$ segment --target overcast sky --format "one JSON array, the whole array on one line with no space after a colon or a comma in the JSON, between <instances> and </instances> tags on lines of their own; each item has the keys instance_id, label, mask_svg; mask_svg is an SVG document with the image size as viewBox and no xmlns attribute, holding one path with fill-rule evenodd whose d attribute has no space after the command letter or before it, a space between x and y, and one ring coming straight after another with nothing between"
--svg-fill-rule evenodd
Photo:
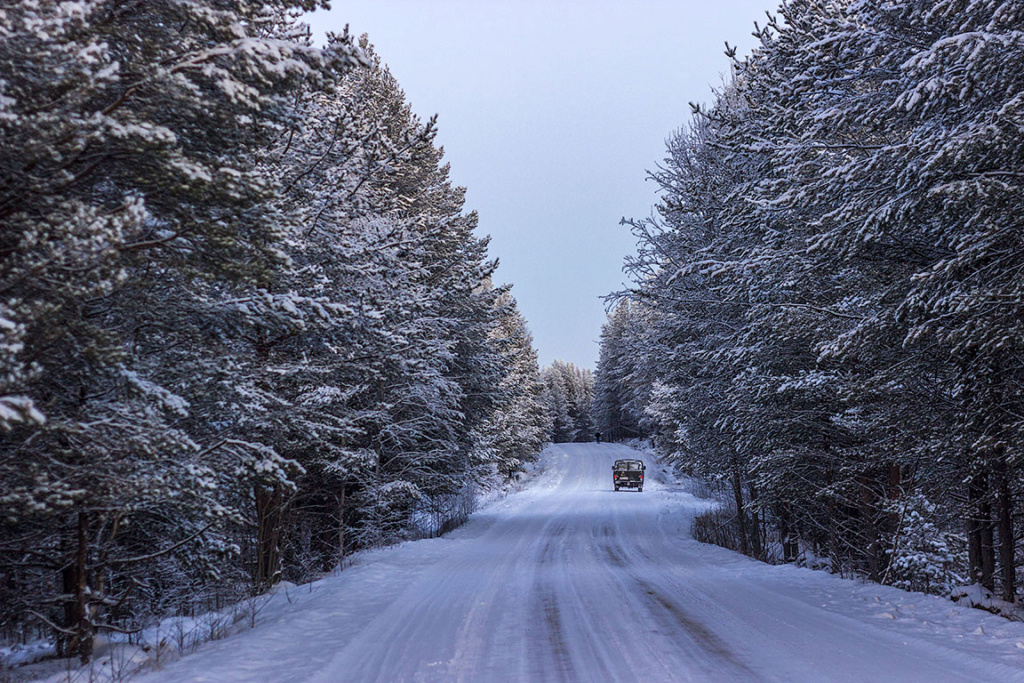
<instances>
[{"instance_id":1,"label":"overcast sky","mask_svg":"<svg viewBox=\"0 0 1024 683\"><path fill-rule=\"evenodd\" d=\"M556 358L595 368L600 329L607 316L600 297L623 287L622 258L635 250L635 240L619 219L648 216L657 200L656 187L644 177L664 157L665 139L689 120L689 102L707 102L729 70L725 41L747 53L754 43L751 31L778 2L771 0L334 0L331 10L309 16L316 35L349 27L354 34L366 33L406 93L414 111L423 119L439 114L439 137L455 183L467 187L467 208L480 212L480 233L492 236L490 253L501 261L496 281L514 283L513 292L532 330L542 366Z\"/></svg>"}]
</instances>

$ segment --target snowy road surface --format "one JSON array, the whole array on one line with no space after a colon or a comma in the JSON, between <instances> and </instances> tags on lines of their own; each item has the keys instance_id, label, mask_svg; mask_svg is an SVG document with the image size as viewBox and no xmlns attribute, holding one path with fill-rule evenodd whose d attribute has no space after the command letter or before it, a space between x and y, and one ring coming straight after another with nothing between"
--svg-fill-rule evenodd
<instances>
[{"instance_id":1,"label":"snowy road surface","mask_svg":"<svg viewBox=\"0 0 1024 683\"><path fill-rule=\"evenodd\" d=\"M725 550L696 543L688 535L690 518L706 504L673 487L650 464L645 492L612 492L610 465L616 457L638 457L637 453L619 445L556 445L545 451L545 470L524 490L477 513L467 525L444 538L416 542L364 555L354 566L309 587L291 588L284 607L269 611L256 629L212 644L141 679L154 682L295 681L321 682L408 681L1024 681L1024 626L938 599L855 582L792 566L769 567Z\"/></svg>"}]
</instances>

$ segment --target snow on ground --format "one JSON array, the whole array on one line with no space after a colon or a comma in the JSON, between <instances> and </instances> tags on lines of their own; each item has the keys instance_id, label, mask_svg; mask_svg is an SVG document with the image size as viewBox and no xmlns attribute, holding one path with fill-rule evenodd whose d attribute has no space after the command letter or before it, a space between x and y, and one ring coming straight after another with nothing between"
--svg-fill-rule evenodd
<instances>
[{"instance_id":1,"label":"snow on ground","mask_svg":"<svg viewBox=\"0 0 1024 683\"><path fill-rule=\"evenodd\" d=\"M696 543L688 534L692 516L708 505L672 484L669 476L649 461L644 493L611 490L611 462L639 454L620 444L553 445L544 452L542 473L524 490L477 512L465 526L442 538L414 542L360 555L352 567L308 586L283 588L258 614L256 628L200 647L197 651L132 680L149 683L403 681L1024 681L1024 626L938 598L849 580L793 566L768 566L723 549Z\"/></svg>"}]
</instances>

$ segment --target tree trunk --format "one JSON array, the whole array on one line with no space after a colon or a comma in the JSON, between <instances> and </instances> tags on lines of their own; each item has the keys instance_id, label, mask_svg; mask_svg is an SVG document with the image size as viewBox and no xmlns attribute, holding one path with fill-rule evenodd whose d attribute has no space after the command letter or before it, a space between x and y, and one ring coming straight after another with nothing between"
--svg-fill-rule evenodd
<instances>
[{"instance_id":1,"label":"tree trunk","mask_svg":"<svg viewBox=\"0 0 1024 683\"><path fill-rule=\"evenodd\" d=\"M742 480L739 463L736 458L733 458L732 467L732 481L734 494L737 510L738 531L740 539L740 552L745 555L749 556L750 552L742 488Z\"/></svg>"},{"instance_id":2,"label":"tree trunk","mask_svg":"<svg viewBox=\"0 0 1024 683\"><path fill-rule=\"evenodd\" d=\"M76 561L70 559L61 570L61 581L63 601L62 607L63 615L61 626L69 631L75 629L77 622L75 611L76 601L72 598L75 594L78 582L77 573L78 565ZM56 645L57 653L62 657L71 657L75 655L73 638L69 633L57 632L56 637ZM71 551L71 541L65 536L62 540L62 555Z\"/></svg>"},{"instance_id":3,"label":"tree trunk","mask_svg":"<svg viewBox=\"0 0 1024 683\"><path fill-rule=\"evenodd\" d=\"M756 506L757 500L757 490L753 482L748 482L748 497L751 503L751 523L752 531L751 538L754 557L763 560L764 558L762 539L761 520Z\"/></svg>"},{"instance_id":4,"label":"tree trunk","mask_svg":"<svg viewBox=\"0 0 1024 683\"><path fill-rule=\"evenodd\" d=\"M899 465L891 462L888 466L888 478L886 490L888 500L892 503L896 503L904 498L903 479L901 469ZM898 526L900 517L901 516L898 510L900 506L892 504L890 512L890 524L893 530Z\"/></svg>"},{"instance_id":5,"label":"tree trunk","mask_svg":"<svg viewBox=\"0 0 1024 683\"><path fill-rule=\"evenodd\" d=\"M969 577L972 582L980 585L982 572L981 553L981 539L980 526L976 508L979 495L978 487L973 476L967 483L968 505L966 524L966 531L968 542Z\"/></svg>"},{"instance_id":6,"label":"tree trunk","mask_svg":"<svg viewBox=\"0 0 1024 683\"><path fill-rule=\"evenodd\" d=\"M788 509L783 505L780 510L779 519L779 529L783 552L783 561L787 563L794 562L798 559L799 553L799 544L795 532L792 527L792 522Z\"/></svg>"},{"instance_id":7,"label":"tree trunk","mask_svg":"<svg viewBox=\"0 0 1024 683\"><path fill-rule=\"evenodd\" d=\"M346 537L345 511L346 499L346 486L342 484L338 499L338 554L339 560L343 560L346 553L345 549Z\"/></svg>"},{"instance_id":8,"label":"tree trunk","mask_svg":"<svg viewBox=\"0 0 1024 683\"><path fill-rule=\"evenodd\" d=\"M61 570L61 578L63 593L64 633L59 633L57 639L58 653L66 657L78 656L84 666L91 660L93 646L93 630L88 611L88 516L83 510L77 514L77 520L74 541L74 558Z\"/></svg>"},{"instance_id":9,"label":"tree trunk","mask_svg":"<svg viewBox=\"0 0 1024 683\"><path fill-rule=\"evenodd\" d=\"M75 597L75 612L78 622L77 626L78 652L82 664L88 664L91 658L93 649L93 626L90 620L88 598L89 594L88 575L88 520L85 512L80 512L77 537L78 549L76 561L77 567L77 581Z\"/></svg>"},{"instance_id":10,"label":"tree trunk","mask_svg":"<svg viewBox=\"0 0 1024 683\"><path fill-rule=\"evenodd\" d=\"M254 489L254 494L257 517L256 567L254 579L257 590L265 590L277 582L280 572L280 554L281 526L283 507L283 491L280 483L269 487L257 483Z\"/></svg>"},{"instance_id":11,"label":"tree trunk","mask_svg":"<svg viewBox=\"0 0 1024 683\"><path fill-rule=\"evenodd\" d=\"M992 590L994 586L994 565L993 538L991 518L991 506L988 500L988 489L987 476L981 473L976 473L968 480L968 513L967 526L970 576L973 582Z\"/></svg>"},{"instance_id":12,"label":"tree trunk","mask_svg":"<svg viewBox=\"0 0 1024 683\"><path fill-rule=\"evenodd\" d=\"M982 574L982 585L991 591L995 592L995 547L994 526L992 520L992 506L987 497L981 504L981 516L984 521L981 526Z\"/></svg>"},{"instance_id":13,"label":"tree trunk","mask_svg":"<svg viewBox=\"0 0 1024 683\"><path fill-rule=\"evenodd\" d=\"M881 579L879 549L879 535L875 520L877 509L876 498L871 486L871 480L868 474L860 474L858 478L858 486L860 493L860 524L864 540L868 574L869 579L876 582Z\"/></svg>"},{"instance_id":14,"label":"tree trunk","mask_svg":"<svg viewBox=\"0 0 1024 683\"><path fill-rule=\"evenodd\" d=\"M256 511L256 563L254 575L254 586L257 591L265 590L277 582L280 571L280 546L282 527L283 489L279 482L269 486L257 482L254 486L254 499ZM269 340L266 331L259 330L258 339L254 344L255 354L261 365L269 362L271 348L274 344Z\"/></svg>"},{"instance_id":15,"label":"tree trunk","mask_svg":"<svg viewBox=\"0 0 1024 683\"><path fill-rule=\"evenodd\" d=\"M887 470L886 496L888 503L887 527L886 532L890 540L888 551L880 560L879 572L883 580L888 576L888 569L895 555L900 539L902 518L900 501L904 498L903 479L900 465L893 463L889 463Z\"/></svg>"},{"instance_id":16,"label":"tree trunk","mask_svg":"<svg viewBox=\"0 0 1024 683\"><path fill-rule=\"evenodd\" d=\"M827 545L828 551L833 567L841 567L842 549L845 547L840 532L842 526L837 520L837 504L835 495L829 495L827 501ZM825 476L826 485L830 490L833 486L835 478L833 468L828 466Z\"/></svg>"},{"instance_id":17,"label":"tree trunk","mask_svg":"<svg viewBox=\"0 0 1024 683\"><path fill-rule=\"evenodd\" d=\"M999 536L999 554L1001 597L1008 602L1014 602L1016 597L1015 544L1012 519L1013 503L1010 487L1008 468L1004 459L1000 457L997 461L996 467L997 487L997 520Z\"/></svg>"}]
</instances>

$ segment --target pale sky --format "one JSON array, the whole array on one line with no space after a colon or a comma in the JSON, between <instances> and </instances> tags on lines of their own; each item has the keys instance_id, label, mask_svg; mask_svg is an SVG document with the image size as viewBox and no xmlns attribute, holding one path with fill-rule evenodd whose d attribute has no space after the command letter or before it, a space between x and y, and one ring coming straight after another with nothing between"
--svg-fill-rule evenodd
<instances>
[{"instance_id":1,"label":"pale sky","mask_svg":"<svg viewBox=\"0 0 1024 683\"><path fill-rule=\"evenodd\" d=\"M366 33L403 88L414 112L424 120L438 113L439 135L455 183L467 188L467 209L480 212L480 234L491 236L490 255L501 260L496 282L509 282L532 332L542 367L557 358L593 369L597 364L599 331L607 316L600 297L623 287L622 258L635 251L635 240L619 219L649 216L657 200L656 187L644 178L665 156L665 139L690 120L689 102L707 102L729 72L725 41L746 53L754 45L753 26L779 3L771 0L334 0L331 10L308 17L316 35L349 27L354 35Z\"/></svg>"}]
</instances>

